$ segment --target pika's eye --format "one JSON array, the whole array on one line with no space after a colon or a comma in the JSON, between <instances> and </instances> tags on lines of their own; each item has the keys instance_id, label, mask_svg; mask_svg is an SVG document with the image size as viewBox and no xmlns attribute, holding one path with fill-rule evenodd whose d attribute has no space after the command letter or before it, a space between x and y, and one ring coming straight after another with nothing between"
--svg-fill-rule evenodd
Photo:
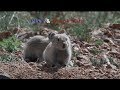
<instances>
[{"instance_id":1,"label":"pika's eye","mask_svg":"<svg viewBox=\"0 0 120 90\"><path fill-rule=\"evenodd\" d=\"M58 37L57 41L61 40L59 39Z\"/></svg>"}]
</instances>

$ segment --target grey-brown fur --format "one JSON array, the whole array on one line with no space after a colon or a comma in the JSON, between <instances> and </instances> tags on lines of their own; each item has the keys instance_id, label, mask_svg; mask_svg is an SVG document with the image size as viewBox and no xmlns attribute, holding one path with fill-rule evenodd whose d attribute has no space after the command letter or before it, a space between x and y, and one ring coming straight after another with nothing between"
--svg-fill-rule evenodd
<instances>
[{"instance_id":1,"label":"grey-brown fur","mask_svg":"<svg viewBox=\"0 0 120 90\"><path fill-rule=\"evenodd\" d=\"M43 56L42 58L43 52L44 50L49 43L49 39L43 36L42 36L38 35L40 36L35 36L30 39L26 44L24 51L24 57L25 61L30 62L35 62L39 60L39 61L43 61Z\"/></svg>"},{"instance_id":2,"label":"grey-brown fur","mask_svg":"<svg viewBox=\"0 0 120 90\"><path fill-rule=\"evenodd\" d=\"M69 61L71 60L72 54L71 43L69 37L64 33L60 34L62 33L59 34L58 32L58 34L54 33L50 33L48 37L49 37L50 41L50 42L47 46L43 53L43 57L47 64L54 66L55 65L65 66L68 65Z\"/></svg>"}]
</instances>

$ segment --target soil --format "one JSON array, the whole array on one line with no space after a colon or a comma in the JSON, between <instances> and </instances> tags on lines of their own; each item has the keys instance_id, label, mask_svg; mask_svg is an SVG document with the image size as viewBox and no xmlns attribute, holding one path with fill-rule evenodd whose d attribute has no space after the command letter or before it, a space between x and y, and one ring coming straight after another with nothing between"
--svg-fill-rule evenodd
<instances>
[{"instance_id":1,"label":"soil","mask_svg":"<svg viewBox=\"0 0 120 90\"><path fill-rule=\"evenodd\" d=\"M22 55L22 50L11 54L19 59L17 61L5 62L0 61L0 79L43 79L120 79L120 30L118 26L118 29L116 25L115 29L113 26L109 26L105 28L101 28L97 30L92 30L91 35L92 41L89 43L84 41L80 41L78 37L77 39L76 36L71 36L70 38L72 43L73 55L72 59L71 61L73 65L69 67L60 68L52 67L47 66L44 62L39 63L33 62L28 63L21 59ZM0 50L0 55L2 55L6 54L11 55L5 51L1 49ZM23 41L23 44L27 41L22 39L26 37L24 37L24 33L22 38L19 39ZM45 31L46 30L47 34L49 30L46 29L44 30L43 30L45 35ZM27 34L29 34L28 31Z\"/></svg>"}]
</instances>

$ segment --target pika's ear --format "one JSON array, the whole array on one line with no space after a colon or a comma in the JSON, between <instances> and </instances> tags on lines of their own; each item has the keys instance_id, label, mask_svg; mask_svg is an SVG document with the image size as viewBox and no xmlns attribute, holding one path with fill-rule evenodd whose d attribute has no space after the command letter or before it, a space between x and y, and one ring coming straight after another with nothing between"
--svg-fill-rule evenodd
<instances>
[{"instance_id":1,"label":"pika's ear","mask_svg":"<svg viewBox=\"0 0 120 90\"><path fill-rule=\"evenodd\" d=\"M62 34L65 33L66 35L66 31L65 30L62 30L58 31L58 34Z\"/></svg>"},{"instance_id":2,"label":"pika's ear","mask_svg":"<svg viewBox=\"0 0 120 90\"><path fill-rule=\"evenodd\" d=\"M50 32L48 35L48 37L51 41L52 40L55 34L54 32Z\"/></svg>"}]
</instances>

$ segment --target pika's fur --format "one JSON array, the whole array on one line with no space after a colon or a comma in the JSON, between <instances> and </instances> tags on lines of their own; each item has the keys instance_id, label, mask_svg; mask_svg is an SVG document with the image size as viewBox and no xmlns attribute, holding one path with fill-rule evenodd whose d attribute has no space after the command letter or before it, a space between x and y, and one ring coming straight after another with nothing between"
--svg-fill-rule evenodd
<instances>
[{"instance_id":1,"label":"pika's fur","mask_svg":"<svg viewBox=\"0 0 120 90\"><path fill-rule=\"evenodd\" d=\"M43 52L44 50L49 43L49 38L47 38L43 36L37 35L39 36L35 36L30 39L26 44L24 50L24 55L23 53L24 57L23 55L25 61L28 62L34 62L39 61L43 61L43 56L42 58Z\"/></svg>"},{"instance_id":2,"label":"pika's fur","mask_svg":"<svg viewBox=\"0 0 120 90\"><path fill-rule=\"evenodd\" d=\"M59 65L62 66L67 66L69 62L70 61L72 56L72 52L71 43L69 37L64 33L66 32L58 32L60 33L55 34L57 33L50 33L48 37L50 41L50 42L45 49L43 53L43 57L47 64L53 66Z\"/></svg>"}]
</instances>

